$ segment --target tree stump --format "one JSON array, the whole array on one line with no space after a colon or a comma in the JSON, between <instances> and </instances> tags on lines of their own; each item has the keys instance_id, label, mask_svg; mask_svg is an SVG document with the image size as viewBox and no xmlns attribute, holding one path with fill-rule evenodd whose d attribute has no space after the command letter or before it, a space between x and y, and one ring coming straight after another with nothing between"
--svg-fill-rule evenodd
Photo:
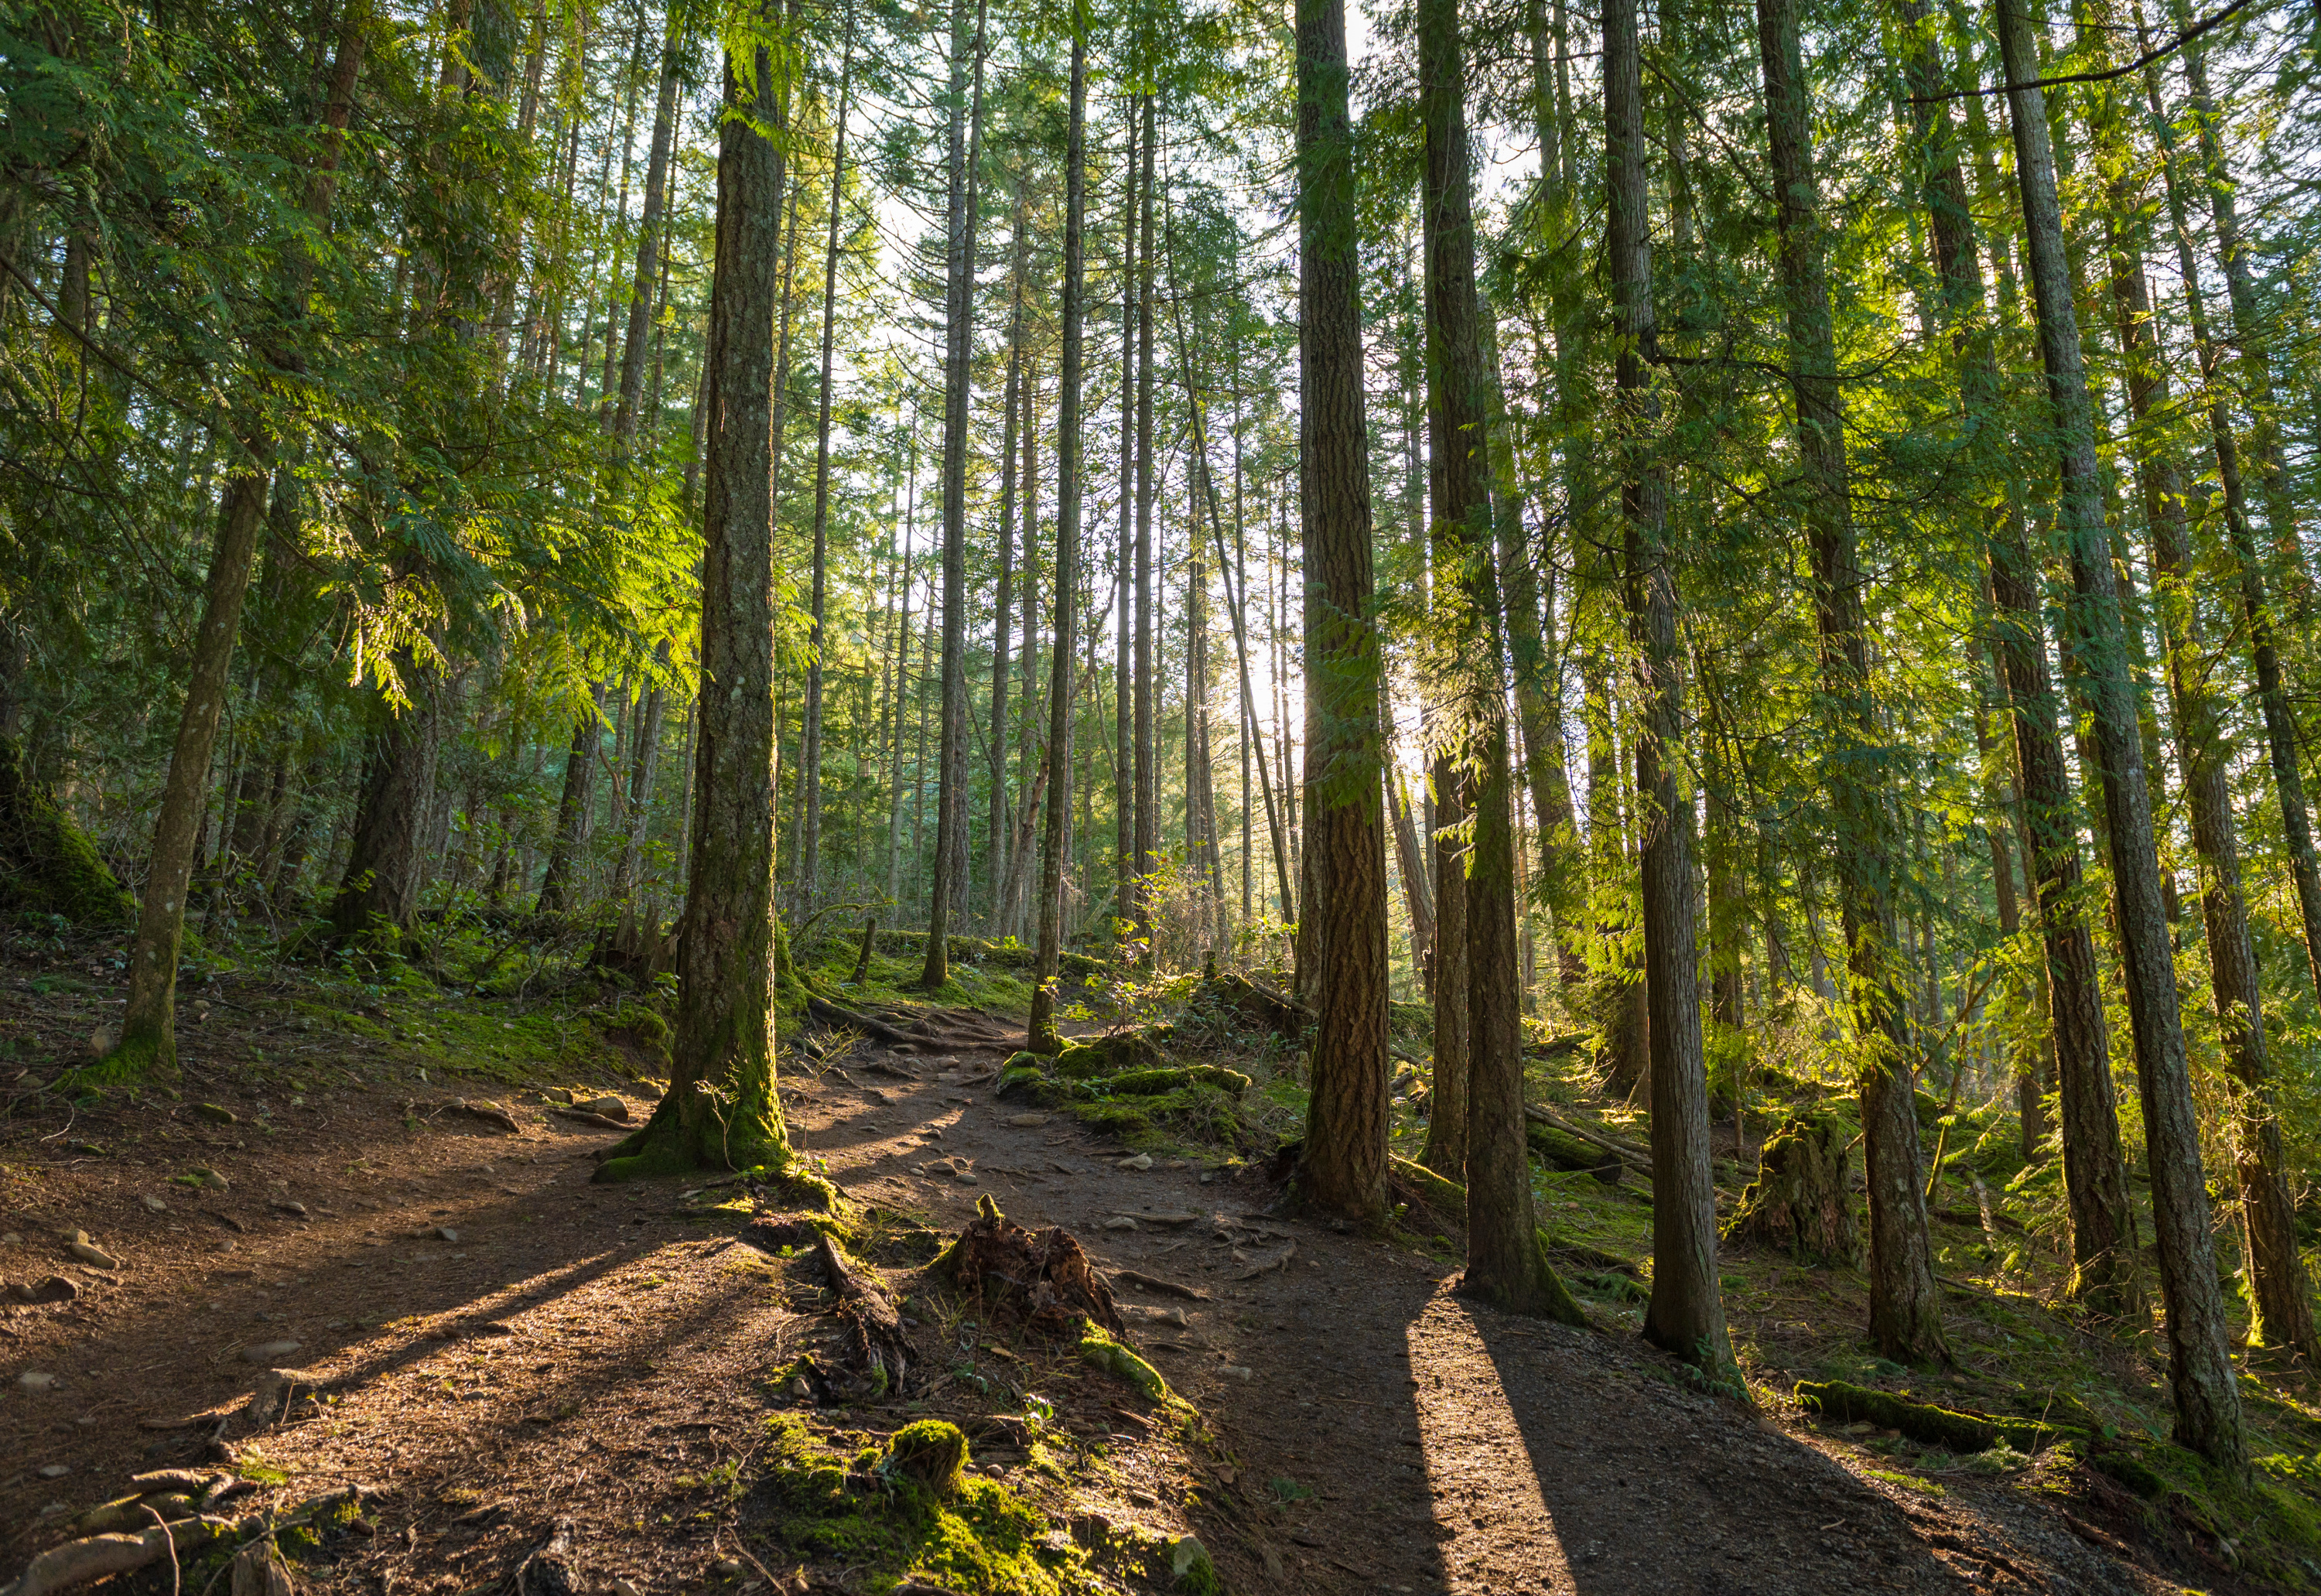
<instances>
[{"instance_id":1,"label":"tree stump","mask_svg":"<svg viewBox=\"0 0 2321 1596\"><path fill-rule=\"evenodd\" d=\"M1727 1239L1760 1242L1783 1249L1807 1266L1855 1266L1860 1259L1859 1233L1847 1172L1852 1127L1831 1114L1809 1113L1792 1118L1768 1140L1761 1154L1759 1177L1743 1194L1738 1210L1725 1232Z\"/></svg>"}]
</instances>

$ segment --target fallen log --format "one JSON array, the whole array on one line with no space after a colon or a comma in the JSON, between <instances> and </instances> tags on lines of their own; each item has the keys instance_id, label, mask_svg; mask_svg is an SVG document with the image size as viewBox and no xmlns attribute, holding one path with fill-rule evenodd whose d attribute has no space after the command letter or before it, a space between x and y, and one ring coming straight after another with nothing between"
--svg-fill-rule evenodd
<instances>
[{"instance_id":1,"label":"fallen log","mask_svg":"<svg viewBox=\"0 0 2321 1596\"><path fill-rule=\"evenodd\" d=\"M1798 1382L1794 1394L1807 1409L1835 1422L1865 1422L1895 1430L1916 1440L1967 1456L1989 1450L2003 1441L2029 1453L2085 1433L2042 1422L2007 1418L1949 1409L1842 1382Z\"/></svg>"},{"instance_id":2,"label":"fallen log","mask_svg":"<svg viewBox=\"0 0 2321 1596\"><path fill-rule=\"evenodd\" d=\"M1548 1126L1621 1157L1648 1176L1651 1172L1651 1154L1649 1149L1619 1141L1571 1121L1542 1106L1527 1103L1524 1106L1525 1117L1534 1123Z\"/></svg>"},{"instance_id":3,"label":"fallen log","mask_svg":"<svg viewBox=\"0 0 2321 1596\"><path fill-rule=\"evenodd\" d=\"M1591 1174L1601 1183L1611 1187L1621 1184L1628 1162L1616 1153L1606 1151L1553 1125L1530 1120L1525 1125L1526 1140L1532 1151L1553 1169Z\"/></svg>"}]
</instances>

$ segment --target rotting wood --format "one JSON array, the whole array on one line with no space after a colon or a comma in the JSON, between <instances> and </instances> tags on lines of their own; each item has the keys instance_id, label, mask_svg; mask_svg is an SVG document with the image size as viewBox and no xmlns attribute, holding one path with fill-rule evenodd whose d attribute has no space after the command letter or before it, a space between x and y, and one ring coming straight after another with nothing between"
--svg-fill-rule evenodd
<instances>
[{"instance_id":1,"label":"rotting wood","mask_svg":"<svg viewBox=\"0 0 2321 1596\"><path fill-rule=\"evenodd\" d=\"M1106 1284L1075 1236L1060 1227L1051 1227L1035 1233L1007 1220L988 1195L979 1200L978 1217L967 1224L947 1258L951 1273L960 1290L982 1300L993 1311L1017 1317L1029 1327L1056 1331L1074 1329L1082 1318L1116 1335L1124 1331L1124 1324Z\"/></svg>"},{"instance_id":2,"label":"rotting wood","mask_svg":"<svg viewBox=\"0 0 2321 1596\"><path fill-rule=\"evenodd\" d=\"M815 1231L815 1252L838 1300L837 1313L849 1328L849 1352L860 1369L863 1385L874 1395L899 1394L910 1365L910 1345L897 1308L874 1276L854 1265L825 1231Z\"/></svg>"}]
</instances>

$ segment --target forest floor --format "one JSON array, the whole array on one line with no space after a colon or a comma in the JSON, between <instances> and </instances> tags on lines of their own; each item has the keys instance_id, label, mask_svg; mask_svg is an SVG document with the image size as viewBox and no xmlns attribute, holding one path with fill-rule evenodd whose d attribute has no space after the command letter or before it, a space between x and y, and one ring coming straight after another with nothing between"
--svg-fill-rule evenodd
<instances>
[{"instance_id":1,"label":"forest floor","mask_svg":"<svg viewBox=\"0 0 2321 1596\"><path fill-rule=\"evenodd\" d=\"M2281 1590L2321 1579L2267 1528L2267 1560L2247 1556L2246 1527L2150 1506L2073 1461L1933 1455L1888 1430L1819 1424L1782 1393L1799 1374L1901 1377L1861 1349L1859 1277L1747 1255L1727 1258L1726 1300L1754 1405L1700 1389L1634 1335L1634 1290L1616 1266L1589 1276L1588 1330L1510 1319L1455 1296L1456 1257L1443 1237L1363 1236L1284 1215L1260 1164L1145 1135L1142 1157L1073 1117L994 1100L998 1051L858 1044L785 1076L791 1136L858 1205L849 1241L902 1300L916 1365L898 1391L817 1406L799 1354L833 1367L845 1330L810 1254L765 1244L761 1217L733 1186L588 1183L610 1131L558 1114L553 1088L650 1110L652 1059L623 1003L445 994L428 982L278 966L224 971L186 996L183 1077L173 1087L73 1106L37 1089L116 1012L123 981L110 943L20 936L0 951L0 1282L68 1299L0 1307L0 1570L7 1577L147 1469L222 1467L238 1477L241 1514L361 1487L300 1546L299 1584L373 1596L882 1591L1047 1591L1198 1589L1183 1537L1196 1537L1232 1591L1460 1592L2124 1591ZM1055 1344L985 1318L932 1288L923 1269L987 1196L1020 1224L1069 1229L1119 1292L1134 1345L1172 1388L1159 1401ZM2013 1349L2068 1360L2131 1408L2153 1399L2142 1357L2049 1318L2034 1296L1952 1288L1957 1372L1922 1376L1936 1395L1974 1408L2027 1378ZM973 1445L968 1484L940 1511L881 1495L881 1438L927 1416L957 1419ZM1635 1192L1549 1180L1543 1189L1561 1240L1598 1262L1634 1255L1650 1212ZM2309 1390L2283 1376L2262 1387L2263 1449L2315 1450ZM136 1575L141 1589L213 1595L217 1571L199 1564ZM452 1107L481 1098L510 1111L514 1133Z\"/></svg>"}]
</instances>

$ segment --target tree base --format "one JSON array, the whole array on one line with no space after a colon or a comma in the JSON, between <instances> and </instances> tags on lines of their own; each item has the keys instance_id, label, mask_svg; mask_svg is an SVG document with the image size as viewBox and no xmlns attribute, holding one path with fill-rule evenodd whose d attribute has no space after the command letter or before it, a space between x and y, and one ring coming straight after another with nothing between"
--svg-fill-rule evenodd
<instances>
[{"instance_id":1,"label":"tree base","mask_svg":"<svg viewBox=\"0 0 2321 1596\"><path fill-rule=\"evenodd\" d=\"M126 1035L96 1060L68 1071L51 1083L50 1090L69 1097L87 1091L146 1084L157 1079L174 1076L177 1066L173 1036L162 1034Z\"/></svg>"},{"instance_id":2,"label":"tree base","mask_svg":"<svg viewBox=\"0 0 2321 1596\"><path fill-rule=\"evenodd\" d=\"M593 1182L607 1184L661 1176L679 1176L708 1171L752 1172L797 1199L797 1205L833 1213L842 1199L833 1184L797 1167L796 1156L771 1117L746 1122L721 1122L713 1115L701 1111L702 1123L687 1124L674 1093L665 1097L646 1123L610 1149L591 1177Z\"/></svg>"},{"instance_id":3,"label":"tree base","mask_svg":"<svg viewBox=\"0 0 2321 1596\"><path fill-rule=\"evenodd\" d=\"M1546 1254L1544 1237L1534 1231L1527 1280L1506 1280L1479 1272L1471 1265L1454 1288L1455 1294L1485 1303L1508 1315L1549 1319L1583 1329L1589 1325L1584 1311L1553 1268Z\"/></svg>"}]
</instances>

